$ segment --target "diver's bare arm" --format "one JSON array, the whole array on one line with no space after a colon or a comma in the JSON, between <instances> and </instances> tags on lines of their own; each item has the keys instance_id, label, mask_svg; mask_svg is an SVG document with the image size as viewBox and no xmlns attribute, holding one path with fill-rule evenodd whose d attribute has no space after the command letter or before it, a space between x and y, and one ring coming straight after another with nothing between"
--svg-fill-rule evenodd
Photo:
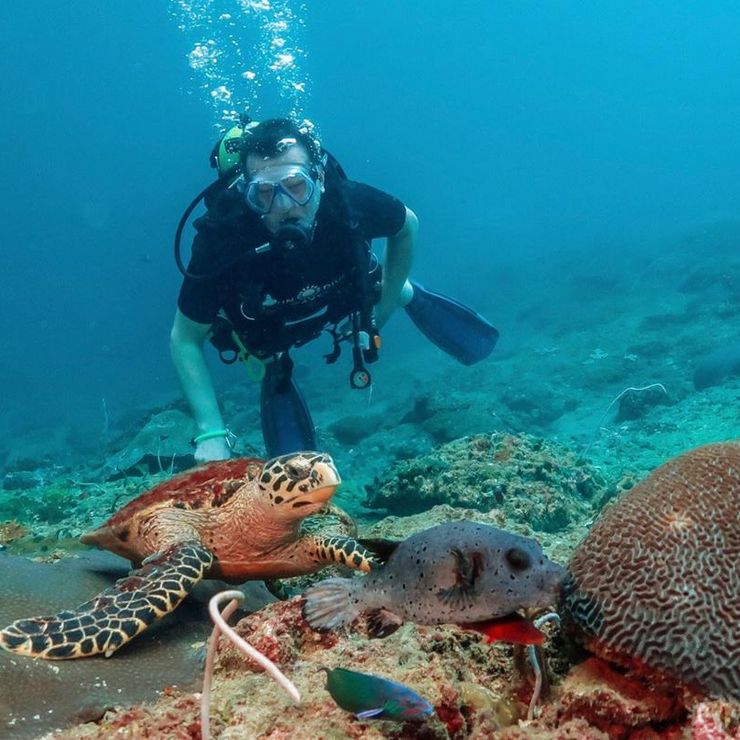
<instances>
[{"instance_id":1,"label":"diver's bare arm","mask_svg":"<svg viewBox=\"0 0 740 740\"><path fill-rule=\"evenodd\" d=\"M182 387L183 393L190 407L197 426L200 433L224 428L223 420L220 412L212 379L204 357L203 345L210 331L210 325L197 323L186 317L177 309L170 337L170 348L172 359Z\"/></svg>"},{"instance_id":2,"label":"diver's bare arm","mask_svg":"<svg viewBox=\"0 0 740 740\"><path fill-rule=\"evenodd\" d=\"M376 308L376 318L378 326L382 327L388 320L393 311L408 302L412 293L410 285L406 286L414 255L418 231L418 219L411 209L406 208L406 218L402 227L398 233L388 238L384 260L381 296Z\"/></svg>"}]
</instances>

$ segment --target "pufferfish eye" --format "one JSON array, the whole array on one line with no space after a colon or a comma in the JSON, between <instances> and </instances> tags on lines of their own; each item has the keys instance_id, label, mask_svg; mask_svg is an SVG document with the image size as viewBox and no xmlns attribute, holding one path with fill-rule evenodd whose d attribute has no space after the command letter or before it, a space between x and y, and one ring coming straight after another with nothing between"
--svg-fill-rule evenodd
<instances>
[{"instance_id":1,"label":"pufferfish eye","mask_svg":"<svg viewBox=\"0 0 740 740\"><path fill-rule=\"evenodd\" d=\"M505 554L505 558L510 567L517 572L523 571L531 566L531 559L527 552L519 548L514 547L508 550Z\"/></svg>"}]
</instances>

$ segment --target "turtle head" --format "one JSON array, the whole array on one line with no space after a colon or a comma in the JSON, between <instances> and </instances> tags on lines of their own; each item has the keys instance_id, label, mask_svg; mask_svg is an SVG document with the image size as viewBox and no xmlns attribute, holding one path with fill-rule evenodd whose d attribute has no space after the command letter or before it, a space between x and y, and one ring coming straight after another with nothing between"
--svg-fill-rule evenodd
<instances>
[{"instance_id":1,"label":"turtle head","mask_svg":"<svg viewBox=\"0 0 740 740\"><path fill-rule=\"evenodd\" d=\"M332 459L328 454L313 452L299 452L273 458L265 463L256 481L259 488L269 500L274 514L288 520L299 520L315 513L332 497L341 480Z\"/></svg>"}]
</instances>

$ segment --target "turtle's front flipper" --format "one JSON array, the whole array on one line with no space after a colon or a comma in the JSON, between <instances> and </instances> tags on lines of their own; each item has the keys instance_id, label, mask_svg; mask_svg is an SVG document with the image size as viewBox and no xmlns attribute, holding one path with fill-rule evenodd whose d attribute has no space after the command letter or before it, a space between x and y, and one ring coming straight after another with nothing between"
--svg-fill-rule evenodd
<instances>
[{"instance_id":1,"label":"turtle's front flipper","mask_svg":"<svg viewBox=\"0 0 740 740\"><path fill-rule=\"evenodd\" d=\"M367 572L379 566L381 562L376 555L352 538L340 536L314 536L312 551L318 562L324 565L338 564L362 571Z\"/></svg>"},{"instance_id":2,"label":"turtle's front flipper","mask_svg":"<svg viewBox=\"0 0 740 740\"><path fill-rule=\"evenodd\" d=\"M213 554L196 541L175 544L92 599L73 610L62 611L52 616L21 619L0 631L0 647L17 654L44 659L68 659L86 657L102 653L108 658L119 648L166 614L174 610L203 577L213 560Z\"/></svg>"},{"instance_id":3,"label":"turtle's front flipper","mask_svg":"<svg viewBox=\"0 0 740 740\"><path fill-rule=\"evenodd\" d=\"M339 506L328 501L319 511L317 514L321 516L331 516L336 518L343 526L349 536L353 537L357 535L357 524L351 516Z\"/></svg>"}]
</instances>

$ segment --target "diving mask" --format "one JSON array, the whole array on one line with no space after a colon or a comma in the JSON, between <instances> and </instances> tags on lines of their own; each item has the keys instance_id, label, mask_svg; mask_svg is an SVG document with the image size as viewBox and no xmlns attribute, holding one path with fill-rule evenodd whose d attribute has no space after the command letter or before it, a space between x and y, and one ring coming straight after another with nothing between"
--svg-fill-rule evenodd
<instances>
[{"instance_id":1,"label":"diving mask","mask_svg":"<svg viewBox=\"0 0 740 740\"><path fill-rule=\"evenodd\" d=\"M275 204L282 210L287 210L294 204L305 206L311 199L317 185L303 166L293 166L285 168L279 168L272 177L265 173L246 183L243 187L244 197L250 208L259 214L265 215L269 213Z\"/></svg>"}]
</instances>

